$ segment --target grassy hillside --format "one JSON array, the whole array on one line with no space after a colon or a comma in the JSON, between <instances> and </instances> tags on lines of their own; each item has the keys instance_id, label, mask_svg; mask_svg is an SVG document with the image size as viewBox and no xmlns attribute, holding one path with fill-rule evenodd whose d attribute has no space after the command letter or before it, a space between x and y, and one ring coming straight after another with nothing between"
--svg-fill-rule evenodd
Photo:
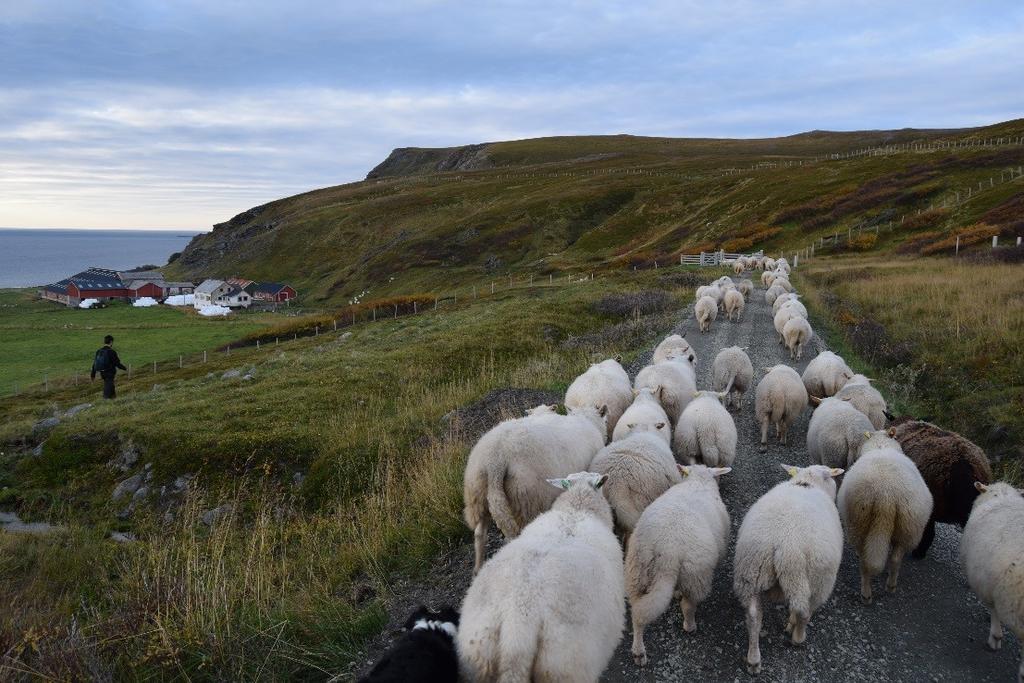
<instances>
[{"instance_id":1,"label":"grassy hillside","mask_svg":"<svg viewBox=\"0 0 1024 683\"><path fill-rule=\"evenodd\" d=\"M31 456L16 445L41 415L82 402L84 391L71 387L50 396L1 401L0 442L10 444L0 458L0 505L31 519L45 519L64 525L64 531L41 539L0 533L0 588L9 599L0 607L0 642L7 653L4 672L27 671L58 679L121 678L125 676L211 680L319 680L344 672L357 642L383 625L376 596L395 571L412 572L467 533L461 520L461 471L471 441L446 414L505 386L559 392L593 357L625 352L627 361L671 327L695 277L661 270L551 286L525 287L404 318L360 324L348 331L220 356L201 368L184 368L155 392L143 378L125 383L119 402L103 404L63 422L47 435L40 456ZM114 485L132 474L152 471L148 490L134 499L111 500ZM109 531L131 531L140 540L122 546L105 539ZM115 465L128 448L139 451L139 460L123 471ZM213 527L202 522L202 513L229 504ZM252 380L221 375L238 367L251 370Z\"/></svg>"},{"instance_id":2,"label":"grassy hillside","mask_svg":"<svg viewBox=\"0 0 1024 683\"><path fill-rule=\"evenodd\" d=\"M175 276L192 277L241 273L254 278L277 278L295 282L308 301L342 304L367 288L373 297L434 291L510 273L629 268L633 265L677 259L679 252L728 248L780 250L801 249L817 238L858 227L894 224L898 228L854 245L861 250L886 253L902 248L942 252L945 239L956 231L973 228L972 239L983 241L995 231L1009 237L1020 231L1018 207L1024 200L1024 179L1010 176L1006 169L1024 166L1024 145L961 146L986 141L1020 141L1024 125L1020 120L980 129L951 131L817 132L769 140L694 140L624 136L548 138L476 145L471 152L477 162L484 155L490 168L432 172L453 150L396 150L392 166L397 174L293 196L248 211L196 238L170 268ZM848 156L879 145L902 145L888 154ZM918 217L929 205L954 201L961 190L959 205Z\"/></svg>"}]
</instances>

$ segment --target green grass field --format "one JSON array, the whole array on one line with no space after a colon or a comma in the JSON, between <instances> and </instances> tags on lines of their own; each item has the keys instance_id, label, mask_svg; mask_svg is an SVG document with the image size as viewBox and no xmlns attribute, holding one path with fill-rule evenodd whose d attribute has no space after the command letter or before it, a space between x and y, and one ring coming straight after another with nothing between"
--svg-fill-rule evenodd
<instances>
[{"instance_id":1,"label":"green grass field","mask_svg":"<svg viewBox=\"0 0 1024 683\"><path fill-rule=\"evenodd\" d=\"M5 359L0 368L0 395L12 394L16 384L21 388L43 382L45 374L52 380L79 374L87 380L93 355L107 333L115 336L115 347L125 364L131 363L134 369L142 369L156 361L176 361L179 355L191 355L214 349L280 320L283 316L267 313L244 313L221 318L203 318L190 310L164 306L137 308L119 301L105 308L85 310L67 307L37 298L35 289L20 290L0 290L0 354Z\"/></svg>"}]
</instances>

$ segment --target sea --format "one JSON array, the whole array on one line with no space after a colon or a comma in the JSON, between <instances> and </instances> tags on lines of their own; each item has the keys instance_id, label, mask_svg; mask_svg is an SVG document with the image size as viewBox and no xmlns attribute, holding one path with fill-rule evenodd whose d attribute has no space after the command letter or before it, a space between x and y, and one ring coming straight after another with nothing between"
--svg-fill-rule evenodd
<instances>
[{"instance_id":1,"label":"sea","mask_svg":"<svg viewBox=\"0 0 1024 683\"><path fill-rule=\"evenodd\" d=\"M180 252L199 231L193 230L67 229L0 228L0 288L32 287L52 283L91 267L125 270L148 264L163 266L174 252Z\"/></svg>"}]
</instances>

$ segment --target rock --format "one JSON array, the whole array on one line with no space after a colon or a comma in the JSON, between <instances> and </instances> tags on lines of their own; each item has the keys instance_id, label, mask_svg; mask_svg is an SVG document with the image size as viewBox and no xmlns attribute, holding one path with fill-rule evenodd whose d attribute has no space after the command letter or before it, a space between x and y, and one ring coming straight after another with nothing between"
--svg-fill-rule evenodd
<instances>
[{"instance_id":1,"label":"rock","mask_svg":"<svg viewBox=\"0 0 1024 683\"><path fill-rule=\"evenodd\" d=\"M60 423L60 418L55 416L38 421L33 427L33 434L38 434L49 430L56 426Z\"/></svg>"},{"instance_id":2,"label":"rock","mask_svg":"<svg viewBox=\"0 0 1024 683\"><path fill-rule=\"evenodd\" d=\"M248 381L253 379L253 375L252 373L248 373L241 377L243 381Z\"/></svg>"},{"instance_id":3,"label":"rock","mask_svg":"<svg viewBox=\"0 0 1024 683\"><path fill-rule=\"evenodd\" d=\"M121 444L118 456L108 463L108 467L126 472L134 466L140 457L141 451L130 439Z\"/></svg>"},{"instance_id":4,"label":"rock","mask_svg":"<svg viewBox=\"0 0 1024 683\"><path fill-rule=\"evenodd\" d=\"M0 528L7 532L40 535L49 533L61 529L61 527L44 522L23 522L16 514L12 513L0 512Z\"/></svg>"},{"instance_id":5,"label":"rock","mask_svg":"<svg viewBox=\"0 0 1024 683\"><path fill-rule=\"evenodd\" d=\"M175 518L175 514L173 510L168 509L164 512L163 519L164 523L169 523L173 522Z\"/></svg>"},{"instance_id":6,"label":"rock","mask_svg":"<svg viewBox=\"0 0 1024 683\"><path fill-rule=\"evenodd\" d=\"M127 495L134 495L137 490L143 485L144 476L141 472L121 481L115 488L112 494L112 500L116 501Z\"/></svg>"},{"instance_id":7,"label":"rock","mask_svg":"<svg viewBox=\"0 0 1024 683\"><path fill-rule=\"evenodd\" d=\"M133 503L144 498L148 494L150 490L148 486L143 485L136 490L133 495L132 498Z\"/></svg>"},{"instance_id":8,"label":"rock","mask_svg":"<svg viewBox=\"0 0 1024 683\"><path fill-rule=\"evenodd\" d=\"M173 483L173 487L176 492L186 491L191 481L196 475L189 473L178 476Z\"/></svg>"},{"instance_id":9,"label":"rock","mask_svg":"<svg viewBox=\"0 0 1024 683\"><path fill-rule=\"evenodd\" d=\"M232 508L230 504L226 504L216 507L201 514L201 521L208 526L211 526L231 512Z\"/></svg>"},{"instance_id":10,"label":"rock","mask_svg":"<svg viewBox=\"0 0 1024 683\"><path fill-rule=\"evenodd\" d=\"M241 376L241 370L237 369L233 369L227 371L222 374L221 379L228 379L237 378Z\"/></svg>"},{"instance_id":11,"label":"rock","mask_svg":"<svg viewBox=\"0 0 1024 683\"><path fill-rule=\"evenodd\" d=\"M162 384L154 384L151 391L156 392L160 391L164 389L166 385Z\"/></svg>"},{"instance_id":12,"label":"rock","mask_svg":"<svg viewBox=\"0 0 1024 683\"><path fill-rule=\"evenodd\" d=\"M298 472L293 473L293 485L300 488L304 481L305 477L304 473Z\"/></svg>"},{"instance_id":13,"label":"rock","mask_svg":"<svg viewBox=\"0 0 1024 683\"><path fill-rule=\"evenodd\" d=\"M346 341L352 336L352 332L349 331L342 334L338 339L339 342Z\"/></svg>"},{"instance_id":14,"label":"rock","mask_svg":"<svg viewBox=\"0 0 1024 683\"><path fill-rule=\"evenodd\" d=\"M42 455L44 450L45 440L39 443L38 445L33 448L31 452L33 456L38 457Z\"/></svg>"},{"instance_id":15,"label":"rock","mask_svg":"<svg viewBox=\"0 0 1024 683\"><path fill-rule=\"evenodd\" d=\"M125 533L124 532L112 531L110 534L110 539L116 542L121 543L127 543L134 542L137 538L133 534L129 532Z\"/></svg>"},{"instance_id":16,"label":"rock","mask_svg":"<svg viewBox=\"0 0 1024 683\"><path fill-rule=\"evenodd\" d=\"M67 410L64 414L64 418L69 418L73 417L79 413L93 407L93 403L82 403L84 404L79 404Z\"/></svg>"}]
</instances>

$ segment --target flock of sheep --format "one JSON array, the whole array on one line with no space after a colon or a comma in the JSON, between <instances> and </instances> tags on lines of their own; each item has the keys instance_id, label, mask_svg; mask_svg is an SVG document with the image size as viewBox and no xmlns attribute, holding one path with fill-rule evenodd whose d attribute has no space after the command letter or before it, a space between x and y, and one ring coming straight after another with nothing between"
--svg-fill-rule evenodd
<instances>
[{"instance_id":1,"label":"flock of sheep","mask_svg":"<svg viewBox=\"0 0 1024 683\"><path fill-rule=\"evenodd\" d=\"M632 382L616 359L596 363L571 383L565 396L566 415L545 404L495 426L471 450L464 476L465 519L475 536L475 577L465 597L455 643L462 675L476 681L596 681L621 641L627 599L633 628L632 653L638 666L647 663L643 631L678 598L686 633L697 630L696 609L711 593L713 577L729 546L730 515L719 494L718 479L729 473L736 456L737 432L731 409L738 410L755 377L751 361L741 347L722 348L713 360L712 389L697 390L695 351L683 337L674 334L659 343L651 362ZM739 529L733 561L733 589L744 610L749 639L746 665L751 674L761 670L762 599L785 602L790 612L786 629L795 645L804 643L809 618L832 594L843 553L844 533L859 557L862 599L872 602L872 578L887 570L887 590L895 589L901 562L908 551L922 557L932 541L936 521L966 525L960 551L970 586L991 612L990 648L1000 647L1003 623L1024 639L1024 497L1007 483L993 483L986 455L968 440L923 421L908 421L889 429L884 397L834 353L823 351L800 374L785 364L772 367L756 386L754 411L764 449L771 424L784 445L789 427L805 409L814 408L807 435L810 467L782 466L790 478L770 489L749 509ZM761 257L736 262L737 275L759 266L776 329L793 359L799 358L813 334L805 309L789 280L789 264ZM725 277L697 290L695 317L705 332L721 310L738 320L754 288L750 280ZM509 542L485 562L487 532L492 520Z\"/></svg>"}]
</instances>

